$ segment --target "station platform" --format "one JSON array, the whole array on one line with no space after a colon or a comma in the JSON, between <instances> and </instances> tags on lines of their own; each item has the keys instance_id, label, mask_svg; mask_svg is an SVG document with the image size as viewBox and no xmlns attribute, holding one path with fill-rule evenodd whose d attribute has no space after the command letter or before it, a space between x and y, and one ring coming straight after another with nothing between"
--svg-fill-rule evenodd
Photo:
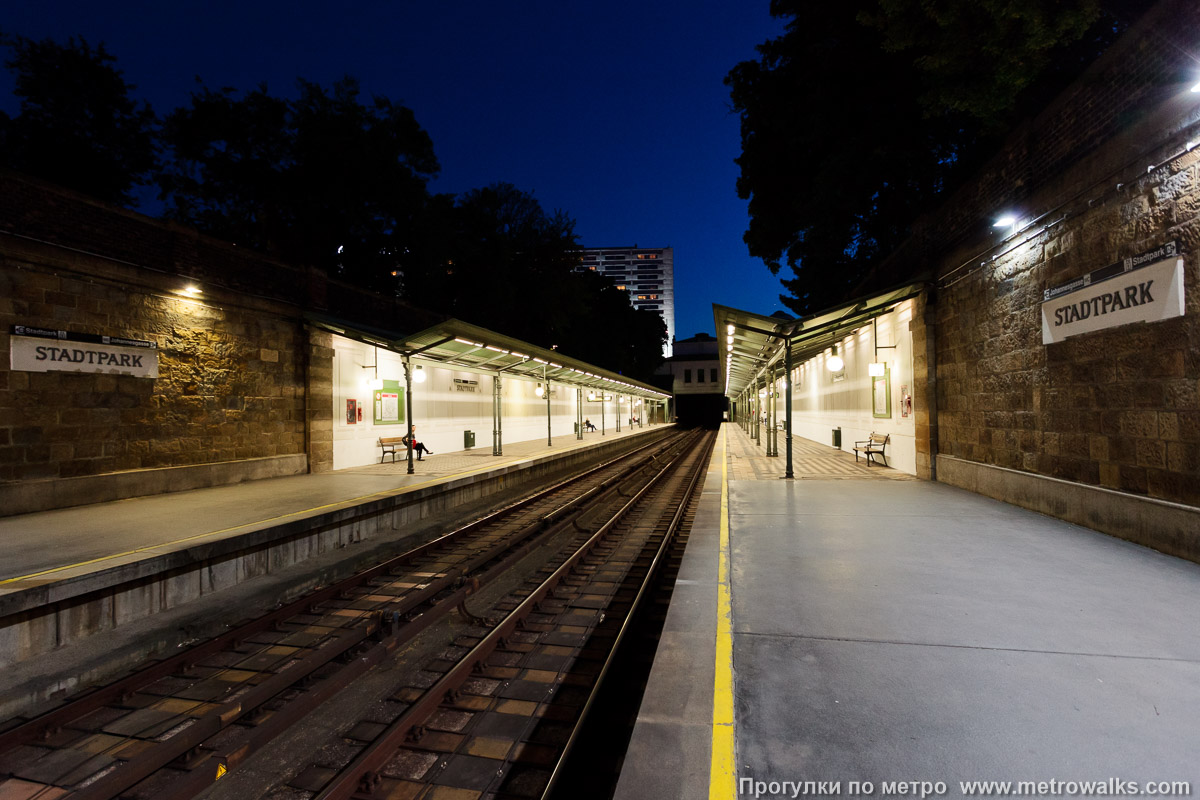
<instances>
[{"instance_id":1,"label":"station platform","mask_svg":"<svg viewBox=\"0 0 1200 800\"><path fill-rule=\"evenodd\" d=\"M1115 794L1118 784L1085 791L1081 782L1137 781L1140 793L1183 794L1177 780L1200 786L1200 635L1200 565L942 484L854 463L853 455L795 438L797 481L782 480L782 458L767 458L736 424L726 424L717 444L615 797L619 798L780 797L811 795ZM986 790L959 782L1013 782ZM828 460L830 473L820 477L815 459Z\"/></svg>"},{"instance_id":2,"label":"station platform","mask_svg":"<svg viewBox=\"0 0 1200 800\"><path fill-rule=\"evenodd\" d=\"M325 473L298 475L0 518L0 663L9 679L20 680L11 668L26 665L35 684L38 660L51 653L94 636L229 590L263 576L291 571L290 585L276 589L279 599L330 579L331 571L305 570L302 564L344 561L348 547L364 554L412 535L420 523L452 509L501 497L522 485L541 481L592 458L612 456L672 427L661 424L586 434L582 440L570 435L504 444L504 456L493 456L491 447L426 456L409 476L404 459ZM11 683L0 680L0 696L13 694ZM226 607L224 614L246 613ZM87 680L87 674L63 680ZM107 667L97 662L93 674Z\"/></svg>"}]
</instances>

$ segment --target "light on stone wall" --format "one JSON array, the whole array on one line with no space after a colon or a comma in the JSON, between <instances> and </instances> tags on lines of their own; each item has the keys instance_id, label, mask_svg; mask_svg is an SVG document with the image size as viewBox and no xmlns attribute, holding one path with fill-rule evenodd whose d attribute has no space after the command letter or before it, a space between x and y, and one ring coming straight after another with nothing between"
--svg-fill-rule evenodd
<instances>
[{"instance_id":1,"label":"light on stone wall","mask_svg":"<svg viewBox=\"0 0 1200 800\"><path fill-rule=\"evenodd\" d=\"M1017 219L1014 216L1006 214L1001 216L993 223L993 227L998 228L1010 227L1014 225Z\"/></svg>"},{"instance_id":2,"label":"light on stone wall","mask_svg":"<svg viewBox=\"0 0 1200 800\"><path fill-rule=\"evenodd\" d=\"M884 363L880 362L871 362L868 366L868 374L872 377L879 377L884 375L886 368Z\"/></svg>"}]
</instances>

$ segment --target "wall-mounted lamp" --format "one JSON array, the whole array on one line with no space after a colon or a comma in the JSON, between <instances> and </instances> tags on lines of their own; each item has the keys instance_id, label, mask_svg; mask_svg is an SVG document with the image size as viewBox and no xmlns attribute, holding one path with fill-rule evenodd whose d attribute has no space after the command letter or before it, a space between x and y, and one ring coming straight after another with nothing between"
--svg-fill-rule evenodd
<instances>
[{"instance_id":1,"label":"wall-mounted lamp","mask_svg":"<svg viewBox=\"0 0 1200 800\"><path fill-rule=\"evenodd\" d=\"M1016 218L1014 216L1005 214L998 218L993 224L994 228L1012 227L1016 222Z\"/></svg>"},{"instance_id":2,"label":"wall-mounted lamp","mask_svg":"<svg viewBox=\"0 0 1200 800\"><path fill-rule=\"evenodd\" d=\"M868 365L868 374L872 377L880 377L886 374L886 365L878 360L878 349L897 349L896 345L884 346L878 345L877 318L872 318L872 334L874 350L874 361Z\"/></svg>"},{"instance_id":3,"label":"wall-mounted lamp","mask_svg":"<svg viewBox=\"0 0 1200 800\"><path fill-rule=\"evenodd\" d=\"M188 297L197 297L202 294L202 290L193 284L189 284L179 291L180 293Z\"/></svg>"},{"instance_id":4,"label":"wall-mounted lamp","mask_svg":"<svg viewBox=\"0 0 1200 800\"><path fill-rule=\"evenodd\" d=\"M727 334L731 335L733 334L735 330L735 326L732 324L727 324Z\"/></svg>"},{"instance_id":5,"label":"wall-mounted lamp","mask_svg":"<svg viewBox=\"0 0 1200 800\"><path fill-rule=\"evenodd\" d=\"M373 369L373 378L367 381L368 386L372 391L377 391L383 389L383 382L378 375L378 351L376 347L374 352L375 356L375 363L368 365L362 365L363 369Z\"/></svg>"},{"instance_id":6,"label":"wall-mounted lamp","mask_svg":"<svg viewBox=\"0 0 1200 800\"><path fill-rule=\"evenodd\" d=\"M1200 93L1200 83L1198 83L1191 87L1190 91L1193 93Z\"/></svg>"},{"instance_id":7,"label":"wall-mounted lamp","mask_svg":"<svg viewBox=\"0 0 1200 800\"><path fill-rule=\"evenodd\" d=\"M839 372L844 368L845 364L844 360L838 353L838 345L832 345L832 355L827 359L826 364L827 368L832 372Z\"/></svg>"}]
</instances>

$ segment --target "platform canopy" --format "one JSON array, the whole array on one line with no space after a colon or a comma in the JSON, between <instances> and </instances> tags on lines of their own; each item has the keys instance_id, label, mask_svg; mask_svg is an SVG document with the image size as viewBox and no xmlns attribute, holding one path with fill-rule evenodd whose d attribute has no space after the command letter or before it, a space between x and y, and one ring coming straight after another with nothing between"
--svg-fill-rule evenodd
<instances>
[{"instance_id":1,"label":"platform canopy","mask_svg":"<svg viewBox=\"0 0 1200 800\"><path fill-rule=\"evenodd\" d=\"M830 347L872 319L890 311L899 303L920 293L924 287L924 283L911 283L875 294L858 298L801 319L762 315L713 303L714 320L719 340L724 344L719 376L725 396L737 397L769 366L784 357L785 344L790 343L792 363L797 364Z\"/></svg>"},{"instance_id":2,"label":"platform canopy","mask_svg":"<svg viewBox=\"0 0 1200 800\"><path fill-rule=\"evenodd\" d=\"M650 385L569 357L556 350L547 349L456 319L449 319L418 332L398 338L316 315L308 315L309 323L343 336L428 362L475 372L527 378L657 400L670 396Z\"/></svg>"}]
</instances>

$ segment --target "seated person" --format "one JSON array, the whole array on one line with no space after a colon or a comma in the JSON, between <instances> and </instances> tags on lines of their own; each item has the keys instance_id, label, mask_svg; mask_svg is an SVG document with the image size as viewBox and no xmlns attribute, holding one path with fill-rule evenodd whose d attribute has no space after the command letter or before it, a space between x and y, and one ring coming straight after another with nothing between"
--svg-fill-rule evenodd
<instances>
[{"instance_id":1,"label":"seated person","mask_svg":"<svg viewBox=\"0 0 1200 800\"><path fill-rule=\"evenodd\" d=\"M416 426L412 427L412 440L410 443L408 434L403 439L404 444L416 453L418 461L423 461L423 454L433 454L425 445L416 438Z\"/></svg>"}]
</instances>

